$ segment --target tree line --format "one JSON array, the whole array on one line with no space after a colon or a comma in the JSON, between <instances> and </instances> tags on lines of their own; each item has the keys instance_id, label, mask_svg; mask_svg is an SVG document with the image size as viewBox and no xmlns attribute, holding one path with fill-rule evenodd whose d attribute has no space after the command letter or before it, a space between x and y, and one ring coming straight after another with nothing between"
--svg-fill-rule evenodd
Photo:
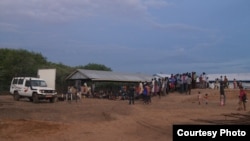
<instances>
[{"instance_id":1,"label":"tree line","mask_svg":"<svg viewBox=\"0 0 250 141\"><path fill-rule=\"evenodd\" d=\"M18 76L29 76L36 77L38 69L47 69L51 68L56 69L56 88L59 92L65 90L63 89L67 87L66 77L76 69L102 70L107 71L112 71L112 69L101 64L91 63L90 63L86 65L81 65L73 67L68 66L63 64L64 63L55 63L48 61L46 57L45 57L40 53L33 52L23 49L11 49L3 48L1 49L0 50L0 94L9 91L10 84L13 77Z\"/></svg>"}]
</instances>

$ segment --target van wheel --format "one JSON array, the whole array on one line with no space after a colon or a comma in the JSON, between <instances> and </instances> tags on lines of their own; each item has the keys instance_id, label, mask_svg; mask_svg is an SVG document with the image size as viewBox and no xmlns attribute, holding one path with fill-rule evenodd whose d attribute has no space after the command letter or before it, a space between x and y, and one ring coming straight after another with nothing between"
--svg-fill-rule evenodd
<instances>
[{"instance_id":1,"label":"van wheel","mask_svg":"<svg viewBox=\"0 0 250 141\"><path fill-rule=\"evenodd\" d=\"M28 98L30 102L33 102L33 98L31 97Z\"/></svg>"},{"instance_id":2,"label":"van wheel","mask_svg":"<svg viewBox=\"0 0 250 141\"><path fill-rule=\"evenodd\" d=\"M34 103L38 103L39 100L38 97L37 93L34 93L32 96L33 101Z\"/></svg>"},{"instance_id":3,"label":"van wheel","mask_svg":"<svg viewBox=\"0 0 250 141\"><path fill-rule=\"evenodd\" d=\"M14 93L13 97L15 101L19 101L20 97L19 93L18 92L14 92Z\"/></svg>"}]
</instances>

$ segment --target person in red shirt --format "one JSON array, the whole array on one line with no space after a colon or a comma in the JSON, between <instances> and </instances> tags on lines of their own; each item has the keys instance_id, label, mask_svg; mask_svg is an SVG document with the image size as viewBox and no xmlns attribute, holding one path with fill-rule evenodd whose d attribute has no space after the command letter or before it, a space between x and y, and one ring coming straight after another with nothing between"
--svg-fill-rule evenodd
<instances>
[{"instance_id":1,"label":"person in red shirt","mask_svg":"<svg viewBox=\"0 0 250 141\"><path fill-rule=\"evenodd\" d=\"M246 104L247 98L246 97L246 93L242 86L240 86L239 99L239 105L238 110L243 110L241 109L246 110Z\"/></svg>"}]
</instances>

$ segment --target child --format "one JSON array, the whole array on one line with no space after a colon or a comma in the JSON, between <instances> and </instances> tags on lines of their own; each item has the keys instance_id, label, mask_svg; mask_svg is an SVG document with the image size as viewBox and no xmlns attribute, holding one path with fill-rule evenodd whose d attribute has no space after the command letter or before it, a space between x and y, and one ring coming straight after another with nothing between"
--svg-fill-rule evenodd
<instances>
[{"instance_id":1,"label":"child","mask_svg":"<svg viewBox=\"0 0 250 141\"><path fill-rule=\"evenodd\" d=\"M239 99L239 105L238 110L242 110L242 109L246 111L246 104L247 98L246 93L242 86L240 86Z\"/></svg>"},{"instance_id":2,"label":"child","mask_svg":"<svg viewBox=\"0 0 250 141\"><path fill-rule=\"evenodd\" d=\"M202 100L202 95L200 91L198 93L198 98L199 106L201 104Z\"/></svg>"}]
</instances>

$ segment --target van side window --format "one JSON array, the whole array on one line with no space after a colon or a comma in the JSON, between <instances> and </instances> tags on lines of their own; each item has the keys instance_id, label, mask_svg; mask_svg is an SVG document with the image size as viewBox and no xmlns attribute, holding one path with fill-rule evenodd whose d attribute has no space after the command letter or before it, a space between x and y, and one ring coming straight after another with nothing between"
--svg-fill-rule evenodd
<instances>
[{"instance_id":1,"label":"van side window","mask_svg":"<svg viewBox=\"0 0 250 141\"><path fill-rule=\"evenodd\" d=\"M30 80L26 80L25 86L28 87L31 85Z\"/></svg>"},{"instance_id":2,"label":"van side window","mask_svg":"<svg viewBox=\"0 0 250 141\"><path fill-rule=\"evenodd\" d=\"M12 84L17 84L18 80L19 79L14 79Z\"/></svg>"},{"instance_id":3,"label":"van side window","mask_svg":"<svg viewBox=\"0 0 250 141\"><path fill-rule=\"evenodd\" d=\"M24 79L19 79L18 84L23 84Z\"/></svg>"}]
</instances>

